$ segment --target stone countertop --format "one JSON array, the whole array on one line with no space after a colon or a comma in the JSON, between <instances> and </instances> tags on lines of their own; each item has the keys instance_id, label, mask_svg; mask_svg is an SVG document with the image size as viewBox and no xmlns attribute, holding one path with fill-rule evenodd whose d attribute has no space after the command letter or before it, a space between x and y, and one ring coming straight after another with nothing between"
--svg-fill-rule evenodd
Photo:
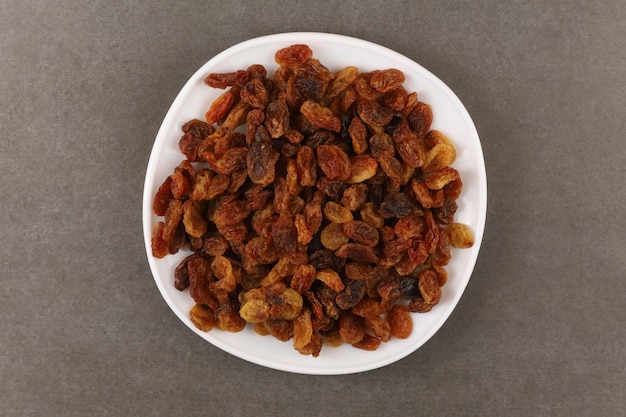
<instances>
[{"instance_id":1,"label":"stone countertop","mask_svg":"<svg viewBox=\"0 0 626 417\"><path fill-rule=\"evenodd\" d=\"M205 416L355 416L380 415L487 416L626 416L626 268L625 209L626 7L622 1L575 2L541 1L506 2L308 1L215 2L211 1L60 1L6 2L0 7L0 129L0 193L2 197L0 253L3 286L0 292L0 414L8 416L122 416L126 415ZM148 266L142 233L141 202L146 168L154 138L173 99L189 77L212 56L237 43L257 36L294 31L330 32L362 38L396 50L431 70L454 90L471 114L480 136L487 168L488 208L485 235L475 271L458 306L441 330L414 354L381 369L344 376L307 376L267 369L227 354L196 336L179 321L161 297Z\"/></svg>"}]
</instances>

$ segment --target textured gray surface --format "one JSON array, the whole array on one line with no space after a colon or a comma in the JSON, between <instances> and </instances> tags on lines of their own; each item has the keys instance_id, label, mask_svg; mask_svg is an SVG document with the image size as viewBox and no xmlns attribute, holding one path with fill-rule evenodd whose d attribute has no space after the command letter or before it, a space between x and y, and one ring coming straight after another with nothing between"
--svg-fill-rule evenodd
<instances>
[{"instance_id":1,"label":"textured gray surface","mask_svg":"<svg viewBox=\"0 0 626 417\"><path fill-rule=\"evenodd\" d=\"M210 415L231 416L325 415L566 416L626 416L626 312L625 209L626 8L622 0L482 2L268 1L247 2L179 1L4 1L0 3L0 186L0 218L0 416ZM285 31L324 31L364 38L403 53L435 73L455 91L472 115L482 140L488 174L489 198L486 233L475 272L460 305L442 329L417 352L391 366L361 374L332 377L293 375L252 365L212 347L183 326L162 300L149 271L142 240L141 200L144 175L153 139L172 100L190 75L217 52L248 38Z\"/></svg>"}]
</instances>

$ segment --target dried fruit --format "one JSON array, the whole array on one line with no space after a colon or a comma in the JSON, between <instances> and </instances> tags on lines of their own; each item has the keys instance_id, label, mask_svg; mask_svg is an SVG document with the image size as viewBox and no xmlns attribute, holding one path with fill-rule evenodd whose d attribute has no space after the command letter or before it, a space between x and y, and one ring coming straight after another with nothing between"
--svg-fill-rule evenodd
<instances>
[{"instance_id":1,"label":"dried fruit","mask_svg":"<svg viewBox=\"0 0 626 417\"><path fill-rule=\"evenodd\" d=\"M331 223L322 229L320 236L320 240L322 245L329 250L334 251L340 248L341 246L349 241L349 239L343 231L343 226L338 223Z\"/></svg>"},{"instance_id":2,"label":"dried fruit","mask_svg":"<svg viewBox=\"0 0 626 417\"><path fill-rule=\"evenodd\" d=\"M317 161L319 166L322 171L329 179L334 180L346 181L350 177L351 171L351 163L349 158L345 151L337 145L322 145L317 148Z\"/></svg>"},{"instance_id":3,"label":"dried fruit","mask_svg":"<svg viewBox=\"0 0 626 417\"><path fill-rule=\"evenodd\" d=\"M352 65L333 73L314 57L309 45L295 44L277 51L274 57L278 67L270 76L263 65L254 64L242 71L209 74L204 80L209 87L225 89L206 111L206 121L193 119L184 124L178 146L183 159L155 192L152 210L164 219L154 224L151 237L152 255L160 259L183 248L193 251L174 268L174 287L182 291L187 289L195 304L188 313L193 324L204 332L216 328L237 333L250 323L256 333L287 341L293 338L294 349L304 355L318 356L324 343L335 346L346 343L360 349L374 350L391 338L408 338L412 331L411 312L428 312L439 302L448 274L444 266L451 260L451 247L470 247L474 240L470 227L454 222L463 185L458 171L450 166L456 158L455 146L441 131L431 129L433 114L429 105L419 101L417 93L404 90L404 73L394 68L361 73Z\"/></svg>"},{"instance_id":4,"label":"dried fruit","mask_svg":"<svg viewBox=\"0 0 626 417\"><path fill-rule=\"evenodd\" d=\"M312 57L313 53L309 46L301 44L297 44L278 50L275 54L275 60L278 65L286 67L295 67L303 64L309 61Z\"/></svg>"},{"instance_id":5,"label":"dried fruit","mask_svg":"<svg viewBox=\"0 0 626 417\"><path fill-rule=\"evenodd\" d=\"M246 163L247 163L248 176L253 183L266 186L272 183L275 177L275 165L278 159L278 153L274 151L270 145L260 142L253 142L247 155Z\"/></svg>"},{"instance_id":6,"label":"dried fruit","mask_svg":"<svg viewBox=\"0 0 626 417\"><path fill-rule=\"evenodd\" d=\"M368 155L358 155L351 158L349 163L350 169L349 174L345 181L350 184L355 184L364 182L370 179L376 175L378 164L376 159Z\"/></svg>"},{"instance_id":7,"label":"dried fruit","mask_svg":"<svg viewBox=\"0 0 626 417\"><path fill-rule=\"evenodd\" d=\"M383 70L377 71L373 73L370 79L370 86L377 91L384 93L389 92L396 89L400 87L405 80L404 72L396 69L387 69Z\"/></svg>"},{"instance_id":8,"label":"dried fruit","mask_svg":"<svg viewBox=\"0 0 626 417\"><path fill-rule=\"evenodd\" d=\"M367 246L374 247L379 243L379 233L376 228L363 221L353 220L343 224L343 232L348 238L356 242Z\"/></svg>"},{"instance_id":9,"label":"dried fruit","mask_svg":"<svg viewBox=\"0 0 626 417\"><path fill-rule=\"evenodd\" d=\"M448 232L450 243L453 247L460 248L469 248L473 246L474 242L474 236L472 231L470 227L465 224L459 223L452 223L448 228Z\"/></svg>"},{"instance_id":10,"label":"dried fruit","mask_svg":"<svg viewBox=\"0 0 626 417\"><path fill-rule=\"evenodd\" d=\"M387 316L387 320L389 324L391 335L401 339L405 339L409 337L412 332L413 324L408 308L399 304L397 304L392 307Z\"/></svg>"},{"instance_id":11,"label":"dried fruit","mask_svg":"<svg viewBox=\"0 0 626 417\"><path fill-rule=\"evenodd\" d=\"M333 223L346 223L352 220L353 216L350 210L340 204L333 201L329 201L324 205L323 210L324 217L329 221Z\"/></svg>"},{"instance_id":12,"label":"dried fruit","mask_svg":"<svg viewBox=\"0 0 626 417\"><path fill-rule=\"evenodd\" d=\"M310 99L301 104L300 111L305 118L313 125L319 128L335 132L339 132L341 129L341 122L339 118L335 116L329 108L325 107Z\"/></svg>"}]
</instances>

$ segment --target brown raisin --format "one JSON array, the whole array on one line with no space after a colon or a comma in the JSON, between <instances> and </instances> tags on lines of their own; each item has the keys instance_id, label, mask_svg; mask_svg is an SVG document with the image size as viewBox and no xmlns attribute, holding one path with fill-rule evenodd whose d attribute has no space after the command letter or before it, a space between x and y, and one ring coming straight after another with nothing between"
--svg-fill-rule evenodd
<instances>
[{"instance_id":1,"label":"brown raisin","mask_svg":"<svg viewBox=\"0 0 626 417\"><path fill-rule=\"evenodd\" d=\"M359 210L361 206L365 203L367 196L368 188L366 184L355 184L346 189L343 194L341 201L341 204L348 209L353 212ZM353 170L354 168L354 164L352 164Z\"/></svg>"},{"instance_id":2,"label":"brown raisin","mask_svg":"<svg viewBox=\"0 0 626 417\"><path fill-rule=\"evenodd\" d=\"M349 259L355 261L364 262L377 263L379 259L375 251L372 247L367 246L357 243L346 243L339 248L335 253L335 255L341 258Z\"/></svg>"},{"instance_id":3,"label":"brown raisin","mask_svg":"<svg viewBox=\"0 0 626 417\"><path fill-rule=\"evenodd\" d=\"M310 99L304 102L300 107L300 111L305 118L312 124L317 127L338 133L341 129L341 122L339 118L335 116L329 108L325 107Z\"/></svg>"},{"instance_id":4,"label":"brown raisin","mask_svg":"<svg viewBox=\"0 0 626 417\"><path fill-rule=\"evenodd\" d=\"M356 242L367 246L374 247L378 244L379 238L378 230L364 221L357 220L353 220L343 224L343 230L345 235L352 240Z\"/></svg>"},{"instance_id":5,"label":"brown raisin","mask_svg":"<svg viewBox=\"0 0 626 417\"><path fill-rule=\"evenodd\" d=\"M356 315L348 311L343 311L339 318L339 334L341 338L345 343L354 344L360 342L365 336L365 327L363 318Z\"/></svg>"},{"instance_id":6,"label":"brown raisin","mask_svg":"<svg viewBox=\"0 0 626 417\"><path fill-rule=\"evenodd\" d=\"M207 76L204 80L205 84L211 87L215 88L224 89L228 87L243 85L248 80L249 76L248 72L244 70L237 70L239 71L228 73L212 73Z\"/></svg>"},{"instance_id":7,"label":"brown raisin","mask_svg":"<svg viewBox=\"0 0 626 417\"><path fill-rule=\"evenodd\" d=\"M311 265L299 265L296 270L291 280L290 287L295 290L302 294L309 290L315 279L316 269Z\"/></svg>"},{"instance_id":8,"label":"brown raisin","mask_svg":"<svg viewBox=\"0 0 626 417\"><path fill-rule=\"evenodd\" d=\"M349 239L343 231L342 225L338 223L331 223L322 229L320 236L320 240L322 245L329 250L334 251L340 248L343 244L347 243Z\"/></svg>"},{"instance_id":9,"label":"brown raisin","mask_svg":"<svg viewBox=\"0 0 626 417\"><path fill-rule=\"evenodd\" d=\"M241 100L249 105L254 108L263 109L267 106L268 102L268 92L264 84L261 80L257 78L253 78L246 83L241 90L240 95Z\"/></svg>"},{"instance_id":10,"label":"brown raisin","mask_svg":"<svg viewBox=\"0 0 626 417\"><path fill-rule=\"evenodd\" d=\"M407 196L403 193L396 193L386 197L380 206L380 212L383 217L388 218L394 217L399 218L405 217L411 213L413 205Z\"/></svg>"},{"instance_id":11,"label":"brown raisin","mask_svg":"<svg viewBox=\"0 0 626 417\"><path fill-rule=\"evenodd\" d=\"M385 93L392 91L401 86L405 79L403 72L397 69L387 69L383 70L377 71L373 73L370 79L370 86L376 90L380 92Z\"/></svg>"},{"instance_id":12,"label":"brown raisin","mask_svg":"<svg viewBox=\"0 0 626 417\"><path fill-rule=\"evenodd\" d=\"M270 145L260 142L254 142L250 147L246 160L247 164L248 176L253 183L266 186L274 182L275 174L275 165L279 157L278 153L274 151Z\"/></svg>"},{"instance_id":13,"label":"brown raisin","mask_svg":"<svg viewBox=\"0 0 626 417\"><path fill-rule=\"evenodd\" d=\"M207 332L212 330L216 323L215 312L209 307L205 305L196 303L192 308L189 313L189 317L192 322L196 327L202 331Z\"/></svg>"},{"instance_id":14,"label":"brown raisin","mask_svg":"<svg viewBox=\"0 0 626 417\"><path fill-rule=\"evenodd\" d=\"M431 270L427 270L420 273L419 278L419 289L422 296L425 302L429 304L433 305L438 303L441 297L441 290L438 279L436 273Z\"/></svg>"},{"instance_id":15,"label":"brown raisin","mask_svg":"<svg viewBox=\"0 0 626 417\"><path fill-rule=\"evenodd\" d=\"M367 128L365 124L358 117L354 117L351 121L348 130L350 137L352 141L352 148L356 154L363 154L367 149L368 144L367 139Z\"/></svg>"},{"instance_id":16,"label":"brown raisin","mask_svg":"<svg viewBox=\"0 0 626 417\"><path fill-rule=\"evenodd\" d=\"M429 105L419 101L407 115L407 120L412 130L416 133L418 137L423 138L430 131L430 127L433 119L433 116L431 108Z\"/></svg>"},{"instance_id":17,"label":"brown raisin","mask_svg":"<svg viewBox=\"0 0 626 417\"><path fill-rule=\"evenodd\" d=\"M288 47L278 50L275 54L275 61L278 65L288 67L295 67L304 64L309 61L312 57L313 53L308 45L300 44L295 44Z\"/></svg>"},{"instance_id":18,"label":"brown raisin","mask_svg":"<svg viewBox=\"0 0 626 417\"><path fill-rule=\"evenodd\" d=\"M460 223L452 223L448 228L448 232L450 240L450 244L454 247L459 248L468 248L473 246L474 242L474 237L473 233L471 229L468 225Z\"/></svg>"},{"instance_id":19,"label":"brown raisin","mask_svg":"<svg viewBox=\"0 0 626 417\"><path fill-rule=\"evenodd\" d=\"M206 121L211 124L215 123L225 118L229 113L231 109L235 103L236 97L234 90L228 90L220 95L211 105L205 116Z\"/></svg>"},{"instance_id":20,"label":"brown raisin","mask_svg":"<svg viewBox=\"0 0 626 417\"><path fill-rule=\"evenodd\" d=\"M378 161L374 158L365 154L363 155L358 155L350 158L350 172L346 182L350 184L355 184L364 182L375 176L378 168Z\"/></svg>"},{"instance_id":21,"label":"brown raisin","mask_svg":"<svg viewBox=\"0 0 626 417\"><path fill-rule=\"evenodd\" d=\"M314 186L316 182L316 169L317 167L314 153L311 147L307 146L302 146L298 151L296 157L296 166L299 180L301 185L304 187Z\"/></svg>"},{"instance_id":22,"label":"brown raisin","mask_svg":"<svg viewBox=\"0 0 626 417\"><path fill-rule=\"evenodd\" d=\"M329 98L333 98L339 95L355 81L358 75L358 69L353 66L349 66L342 69L336 73L334 77L331 81L326 91L326 96Z\"/></svg>"},{"instance_id":23,"label":"brown raisin","mask_svg":"<svg viewBox=\"0 0 626 417\"><path fill-rule=\"evenodd\" d=\"M389 324L391 335L400 339L406 339L412 334L413 324L409 311L405 306L396 303L392 308L387 315L387 320Z\"/></svg>"},{"instance_id":24,"label":"brown raisin","mask_svg":"<svg viewBox=\"0 0 626 417\"><path fill-rule=\"evenodd\" d=\"M364 99L362 99L357 102L357 108L358 114L361 120L368 125L382 127L387 125L393 117L393 111L387 107L375 101Z\"/></svg>"},{"instance_id":25,"label":"brown raisin","mask_svg":"<svg viewBox=\"0 0 626 417\"><path fill-rule=\"evenodd\" d=\"M323 210L324 217L329 221L333 223L346 223L353 220L353 216L350 210L340 204L333 201L329 201L324 205Z\"/></svg>"},{"instance_id":26,"label":"brown raisin","mask_svg":"<svg viewBox=\"0 0 626 417\"><path fill-rule=\"evenodd\" d=\"M265 125L269 133L272 138L280 138L289 128L290 121L289 114L289 109L284 99L277 99L269 103L265 112Z\"/></svg>"}]
</instances>

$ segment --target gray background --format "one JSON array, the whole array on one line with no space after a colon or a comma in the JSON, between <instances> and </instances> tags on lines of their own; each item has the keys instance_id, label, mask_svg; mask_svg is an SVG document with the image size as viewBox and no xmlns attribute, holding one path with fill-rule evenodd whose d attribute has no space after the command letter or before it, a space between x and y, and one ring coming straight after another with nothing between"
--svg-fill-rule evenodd
<instances>
[{"instance_id":1,"label":"gray background","mask_svg":"<svg viewBox=\"0 0 626 417\"><path fill-rule=\"evenodd\" d=\"M193 416L331 416L400 415L469 416L626 416L625 327L626 218L625 213L626 4L621 0L477 2L437 1L230 1L40 1L4 0L0 2L0 229L0 415L7 416ZM252 37L287 31L325 31L359 37L399 51L434 72L456 92L473 117L482 141L488 175L489 197L486 233L475 272L457 309L440 331L414 354L385 368L360 374L330 377L297 375L262 368L226 354L196 336L179 321L163 301L149 271L142 237L141 200L145 170L156 132L176 93L200 66L221 50Z\"/></svg>"}]
</instances>

